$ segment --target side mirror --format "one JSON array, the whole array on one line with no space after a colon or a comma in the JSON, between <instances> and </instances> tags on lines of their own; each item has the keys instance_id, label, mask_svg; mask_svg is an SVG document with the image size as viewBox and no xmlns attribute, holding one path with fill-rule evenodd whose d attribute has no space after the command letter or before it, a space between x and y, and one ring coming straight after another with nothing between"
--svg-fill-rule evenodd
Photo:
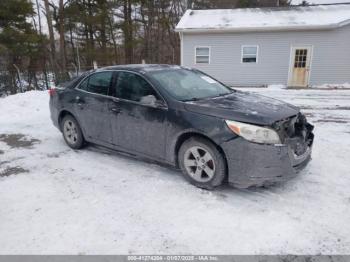
<instances>
[{"instance_id":1,"label":"side mirror","mask_svg":"<svg viewBox=\"0 0 350 262\"><path fill-rule=\"evenodd\" d=\"M154 105L156 106L154 107L165 109L167 109L167 107L166 103L162 100L156 100Z\"/></svg>"},{"instance_id":2,"label":"side mirror","mask_svg":"<svg viewBox=\"0 0 350 262\"><path fill-rule=\"evenodd\" d=\"M153 107L160 108L166 108L166 104L161 100L157 100L157 98L153 95L149 95L141 98L140 103L144 104L145 105L149 105Z\"/></svg>"}]
</instances>

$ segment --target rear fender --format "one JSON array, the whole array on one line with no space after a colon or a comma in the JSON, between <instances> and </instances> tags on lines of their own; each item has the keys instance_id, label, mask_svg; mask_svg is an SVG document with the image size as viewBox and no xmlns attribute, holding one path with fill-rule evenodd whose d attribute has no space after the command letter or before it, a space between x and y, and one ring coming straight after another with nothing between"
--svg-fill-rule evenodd
<instances>
[{"instance_id":1,"label":"rear fender","mask_svg":"<svg viewBox=\"0 0 350 262\"><path fill-rule=\"evenodd\" d=\"M58 122L60 131L62 132L62 127L61 122L66 115L70 115L74 117L78 123L82 131L84 138L86 137L85 135L85 131L83 126L81 124L78 117L74 116L76 115L74 114L70 111L66 109L62 109L59 114L58 117Z\"/></svg>"}]
</instances>

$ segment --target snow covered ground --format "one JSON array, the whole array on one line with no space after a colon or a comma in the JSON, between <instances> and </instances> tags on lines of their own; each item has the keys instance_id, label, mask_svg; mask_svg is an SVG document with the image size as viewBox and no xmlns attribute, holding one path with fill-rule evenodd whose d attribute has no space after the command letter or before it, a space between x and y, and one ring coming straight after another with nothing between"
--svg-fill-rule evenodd
<instances>
[{"instance_id":1,"label":"snow covered ground","mask_svg":"<svg viewBox=\"0 0 350 262\"><path fill-rule=\"evenodd\" d=\"M202 190L188 184L178 171L162 166L137 160L91 145L80 152L68 149L57 129L51 124L48 107L48 96L46 92L33 91L0 99L0 254L136 254L180 254L288 254L350 254L350 90L288 90L272 89L245 89L281 99L300 106L316 127L313 159L305 170L296 178L286 183L265 189L238 190L226 186L212 192Z\"/></svg>"}]
</instances>

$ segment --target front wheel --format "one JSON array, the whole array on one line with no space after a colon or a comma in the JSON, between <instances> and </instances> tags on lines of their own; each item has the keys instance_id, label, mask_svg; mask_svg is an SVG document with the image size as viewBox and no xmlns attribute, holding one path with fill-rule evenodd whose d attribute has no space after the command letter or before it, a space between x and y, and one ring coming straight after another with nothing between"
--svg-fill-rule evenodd
<instances>
[{"instance_id":1,"label":"front wheel","mask_svg":"<svg viewBox=\"0 0 350 262\"><path fill-rule=\"evenodd\" d=\"M74 149L79 149L83 147L84 143L84 138L80 127L78 123L74 117L70 115L68 115L63 118L61 123L63 136L68 146Z\"/></svg>"},{"instance_id":2,"label":"front wheel","mask_svg":"<svg viewBox=\"0 0 350 262\"><path fill-rule=\"evenodd\" d=\"M216 147L216 146L209 141L205 139L195 137L197 138L191 138L183 143L179 151L178 157L181 170L187 180L191 183L201 188L212 189L217 186L221 185L226 175L226 168L225 161L223 156Z\"/></svg>"}]
</instances>

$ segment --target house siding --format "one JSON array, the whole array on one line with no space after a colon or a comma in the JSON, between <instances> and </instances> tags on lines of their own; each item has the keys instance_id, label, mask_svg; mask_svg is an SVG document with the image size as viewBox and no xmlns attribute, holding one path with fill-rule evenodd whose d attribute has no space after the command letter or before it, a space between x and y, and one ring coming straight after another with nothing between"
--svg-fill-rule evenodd
<instances>
[{"instance_id":1,"label":"house siding","mask_svg":"<svg viewBox=\"0 0 350 262\"><path fill-rule=\"evenodd\" d=\"M313 54L311 62L310 80L308 85L333 84L342 84L350 81L350 25L331 30L305 31L273 32L225 33L183 33L182 46L182 65L197 68L213 76L226 84L234 86L258 86L272 84L287 84L289 71L291 46L302 46L304 45L313 46ZM259 45L258 63L241 63L241 45ZM195 64L195 46L211 46L211 51L210 64Z\"/></svg>"}]
</instances>

